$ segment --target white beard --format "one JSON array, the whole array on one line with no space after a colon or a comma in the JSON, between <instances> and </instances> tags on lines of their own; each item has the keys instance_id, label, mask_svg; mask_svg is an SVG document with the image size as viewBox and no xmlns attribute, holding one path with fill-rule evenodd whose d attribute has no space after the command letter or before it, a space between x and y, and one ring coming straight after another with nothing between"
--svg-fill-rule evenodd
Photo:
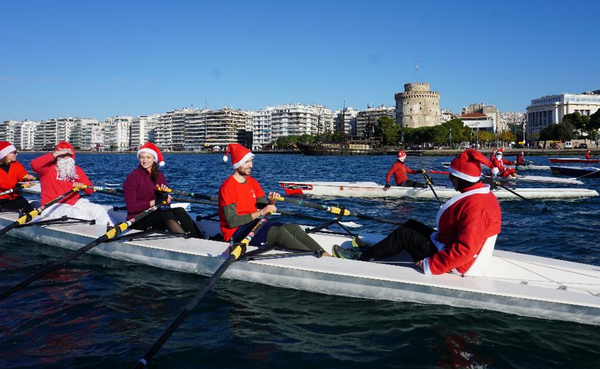
<instances>
[{"instance_id":1,"label":"white beard","mask_svg":"<svg viewBox=\"0 0 600 369\"><path fill-rule=\"evenodd\" d=\"M56 164L57 180L64 180L73 181L80 177L76 174L75 161L72 157L67 157L63 158L59 157Z\"/></svg>"}]
</instances>

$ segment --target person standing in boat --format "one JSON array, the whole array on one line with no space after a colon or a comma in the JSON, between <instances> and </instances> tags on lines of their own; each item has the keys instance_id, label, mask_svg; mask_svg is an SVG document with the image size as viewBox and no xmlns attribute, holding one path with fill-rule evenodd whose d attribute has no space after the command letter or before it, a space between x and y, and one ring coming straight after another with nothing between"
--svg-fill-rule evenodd
<instances>
[{"instance_id":1,"label":"person standing in boat","mask_svg":"<svg viewBox=\"0 0 600 369\"><path fill-rule=\"evenodd\" d=\"M593 155L592 157L591 152L589 149L586 151L586 155L585 158L588 159L593 159Z\"/></svg>"},{"instance_id":2,"label":"person standing in boat","mask_svg":"<svg viewBox=\"0 0 600 369\"><path fill-rule=\"evenodd\" d=\"M11 190L14 192L0 196L0 211L15 211L28 213L34 209L26 199L18 194L18 190L23 187L29 187L31 182L19 183L23 181L31 181L36 179L25 170L22 164L17 161L17 148L9 142L5 141L0 141L0 193Z\"/></svg>"},{"instance_id":3,"label":"person standing in boat","mask_svg":"<svg viewBox=\"0 0 600 369\"><path fill-rule=\"evenodd\" d=\"M228 161L227 155L230 154L234 173L224 181L219 190L218 197L218 209L221 229L224 240L228 242L233 239L236 243L240 241L253 229L259 218L277 210L275 200L281 196L275 192L269 193L268 199L259 183L251 176L254 154L241 144L229 144L223 160ZM285 224L268 220L251 240L250 245L259 246L266 244L279 246L283 248L317 252L325 256L331 256L322 247L297 225L293 224Z\"/></svg>"},{"instance_id":4,"label":"person standing in boat","mask_svg":"<svg viewBox=\"0 0 600 369\"><path fill-rule=\"evenodd\" d=\"M33 170L39 175L41 190L41 201L43 205L74 188L82 189L85 194L91 194L95 190L85 187L93 187L92 183L81 168L75 164L75 153L71 143L62 140L56 146L53 152L35 158L30 163ZM113 223L108 214L106 207L92 203L85 199L80 197L79 192L75 192L44 211L44 217L48 219L59 218L64 216L79 219L95 220L97 224L112 226Z\"/></svg>"},{"instance_id":5,"label":"person standing in boat","mask_svg":"<svg viewBox=\"0 0 600 369\"><path fill-rule=\"evenodd\" d=\"M481 184L481 163L491 168L492 164L485 156L475 149L467 149L453 160L449 169L449 177L455 189L460 192L444 204L437 214L437 231L422 223L411 219L395 230L383 240L372 246L363 243L355 239L356 248L346 249L336 245L333 250L334 255L343 258L367 261L372 259L379 260L395 255L404 250L408 252L417 266L426 274L440 275L449 272L460 274L467 273L483 250L484 245L493 249L494 242L501 229L501 210L497 199L488 185ZM479 268L485 269L489 259L482 257ZM485 254L491 256L491 250L487 249Z\"/></svg>"},{"instance_id":6,"label":"person standing in boat","mask_svg":"<svg viewBox=\"0 0 600 369\"><path fill-rule=\"evenodd\" d=\"M392 175L393 175L397 186L410 187L420 187L422 188L427 187L426 184L417 182L412 180L408 180L407 173L414 174L424 173L424 170L413 170L406 166L405 163L407 156L403 149L398 151L397 159L392 166L388 172L386 176L386 184L384 190L390 189L390 180Z\"/></svg>"},{"instance_id":7,"label":"person standing in boat","mask_svg":"<svg viewBox=\"0 0 600 369\"><path fill-rule=\"evenodd\" d=\"M155 144L147 142L136 152L139 164L128 176L123 184L124 199L127 209L127 219L129 220L159 202L165 201L170 205L172 198L168 193L169 189L164 174L157 169L165 164L162 154ZM183 208L164 208L153 213L136 223L131 227L139 230L158 229L180 234L188 234L192 237L202 238L202 234L194 221Z\"/></svg>"},{"instance_id":8,"label":"person standing in boat","mask_svg":"<svg viewBox=\"0 0 600 369\"><path fill-rule=\"evenodd\" d=\"M503 158L503 148L501 148L496 151L494 158L490 161L495 169L496 167L498 171L497 176L504 177L517 177L516 170L517 169L504 167L507 165L514 165L515 162L507 160Z\"/></svg>"}]
</instances>

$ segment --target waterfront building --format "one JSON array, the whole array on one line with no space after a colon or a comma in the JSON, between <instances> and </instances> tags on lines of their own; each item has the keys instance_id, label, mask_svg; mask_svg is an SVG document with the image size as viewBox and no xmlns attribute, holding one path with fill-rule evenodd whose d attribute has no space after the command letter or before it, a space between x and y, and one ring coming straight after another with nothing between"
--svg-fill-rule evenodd
<instances>
[{"instance_id":1,"label":"waterfront building","mask_svg":"<svg viewBox=\"0 0 600 369\"><path fill-rule=\"evenodd\" d=\"M316 110L309 106L297 103L293 105L280 105L273 108L272 115L272 138L275 140L280 137L289 136L300 136L304 134L315 135L318 133L318 119Z\"/></svg>"},{"instance_id":2,"label":"waterfront building","mask_svg":"<svg viewBox=\"0 0 600 369\"><path fill-rule=\"evenodd\" d=\"M395 120L396 116L396 107L386 107L385 105L381 105L378 107L370 107L368 106L366 110L362 110L357 113L356 122L356 135L363 137L373 137L375 132L375 128L378 123L378 119L383 116L387 116Z\"/></svg>"},{"instance_id":3,"label":"waterfront building","mask_svg":"<svg viewBox=\"0 0 600 369\"><path fill-rule=\"evenodd\" d=\"M57 138L57 119L51 118L40 122L34 138L34 149L41 151L48 151L53 150L56 144L58 143Z\"/></svg>"},{"instance_id":4,"label":"waterfront building","mask_svg":"<svg viewBox=\"0 0 600 369\"><path fill-rule=\"evenodd\" d=\"M593 91L579 94L575 94L565 93L557 95L551 95L531 100L531 104L527 107L526 130L528 140L537 140L541 131L551 124L556 124L560 123L565 115L577 112L584 116L590 116L600 109L600 92Z\"/></svg>"},{"instance_id":5,"label":"waterfront building","mask_svg":"<svg viewBox=\"0 0 600 369\"><path fill-rule=\"evenodd\" d=\"M206 111L205 141L205 145L212 148L225 149L229 143L240 143L248 145L248 134L246 130L248 113L241 110L225 107L215 111ZM251 143L247 148L252 146Z\"/></svg>"},{"instance_id":6,"label":"waterfront building","mask_svg":"<svg viewBox=\"0 0 600 369\"><path fill-rule=\"evenodd\" d=\"M0 124L0 141L8 141L14 144L16 140L15 139L15 133L18 128L18 126L20 122L15 120L8 120L1 123Z\"/></svg>"},{"instance_id":7,"label":"waterfront building","mask_svg":"<svg viewBox=\"0 0 600 369\"><path fill-rule=\"evenodd\" d=\"M469 127L474 130L478 131L483 130L491 132L494 132L495 128L495 123L493 118L485 114L481 113L465 113L457 118L461 119L464 125Z\"/></svg>"},{"instance_id":8,"label":"waterfront building","mask_svg":"<svg viewBox=\"0 0 600 369\"><path fill-rule=\"evenodd\" d=\"M261 150L265 146L269 145L272 140L272 117L273 107L268 107L263 110L254 111L249 113L252 117L252 131L253 135L252 146L252 150Z\"/></svg>"},{"instance_id":9,"label":"waterfront building","mask_svg":"<svg viewBox=\"0 0 600 369\"><path fill-rule=\"evenodd\" d=\"M350 107L345 107L341 110L334 110L334 126L336 132L340 132L346 135L356 135L357 127L357 121L358 110Z\"/></svg>"},{"instance_id":10,"label":"waterfront building","mask_svg":"<svg viewBox=\"0 0 600 369\"><path fill-rule=\"evenodd\" d=\"M440 124L442 124L454 119L457 119L458 117L459 116L452 111L447 109L440 109Z\"/></svg>"},{"instance_id":11,"label":"waterfront building","mask_svg":"<svg viewBox=\"0 0 600 369\"><path fill-rule=\"evenodd\" d=\"M129 138L130 124L134 117L128 116L117 116L115 117L107 118L103 124L104 130L104 136L108 140L103 144L113 151L127 151L129 148Z\"/></svg>"},{"instance_id":12,"label":"waterfront building","mask_svg":"<svg viewBox=\"0 0 600 369\"><path fill-rule=\"evenodd\" d=\"M193 110L195 111L188 110L185 114L185 135L183 149L186 151L204 151L207 147L205 146L206 140L206 122L208 110Z\"/></svg>"},{"instance_id":13,"label":"waterfront building","mask_svg":"<svg viewBox=\"0 0 600 369\"><path fill-rule=\"evenodd\" d=\"M21 122L20 121L20 125L15 132L15 144L19 150L34 150L34 141L36 132L39 122L26 120Z\"/></svg>"},{"instance_id":14,"label":"waterfront building","mask_svg":"<svg viewBox=\"0 0 600 369\"><path fill-rule=\"evenodd\" d=\"M474 103L462 109L460 118L463 119L462 117L468 115L474 119L473 122L477 121L476 116L471 114L483 114L491 119L492 123L492 127L491 132L498 133L505 131L509 127L501 125L500 114L497 108L493 105L486 105L483 103Z\"/></svg>"},{"instance_id":15,"label":"waterfront building","mask_svg":"<svg viewBox=\"0 0 600 369\"><path fill-rule=\"evenodd\" d=\"M130 125L129 138L129 151L135 151L145 143L148 142L155 142L156 138L156 131L158 124L159 113L148 116L141 116L133 118Z\"/></svg>"},{"instance_id":16,"label":"waterfront building","mask_svg":"<svg viewBox=\"0 0 600 369\"><path fill-rule=\"evenodd\" d=\"M440 92L430 91L430 83L422 82L406 83L404 86L405 91L400 93L395 93L396 109L396 122L403 127L415 128L440 125L440 109L439 104L440 96Z\"/></svg>"},{"instance_id":17,"label":"waterfront building","mask_svg":"<svg viewBox=\"0 0 600 369\"><path fill-rule=\"evenodd\" d=\"M324 106L320 105L312 105L311 107L315 113L317 118L316 129L316 134L318 135L322 134L331 133L335 131L334 115L332 111Z\"/></svg>"}]
</instances>

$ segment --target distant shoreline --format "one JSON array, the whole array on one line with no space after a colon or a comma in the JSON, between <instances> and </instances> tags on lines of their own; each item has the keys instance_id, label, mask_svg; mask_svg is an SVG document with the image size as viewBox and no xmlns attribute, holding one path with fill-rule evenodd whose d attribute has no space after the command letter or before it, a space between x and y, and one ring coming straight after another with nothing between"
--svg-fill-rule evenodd
<instances>
[{"instance_id":1,"label":"distant shoreline","mask_svg":"<svg viewBox=\"0 0 600 369\"><path fill-rule=\"evenodd\" d=\"M503 149L506 156L517 156L521 151L525 151L525 156L579 156L584 157L587 149L530 149L525 148L521 149ZM406 150L408 156L456 156L465 150L447 149L417 150ZM136 151L76 151L77 155L106 154L120 154L125 155L136 154ZM171 151L162 153L166 155L194 154L203 155L223 155L225 152L209 152L187 151ZM298 150L267 150L265 151L254 151L255 154L290 154L301 155L302 153ZM33 154L44 154L50 151L19 151L20 153ZM600 156L600 148L590 149L592 156ZM393 155L397 153L397 149L387 149L387 155ZM479 151L486 155L491 153L493 149L480 149Z\"/></svg>"}]
</instances>

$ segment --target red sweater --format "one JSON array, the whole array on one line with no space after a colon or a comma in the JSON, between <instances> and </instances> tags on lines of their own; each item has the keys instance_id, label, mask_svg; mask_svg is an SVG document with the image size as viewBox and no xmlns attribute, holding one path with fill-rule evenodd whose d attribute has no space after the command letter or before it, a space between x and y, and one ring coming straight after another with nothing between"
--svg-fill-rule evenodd
<instances>
[{"instance_id":1,"label":"red sweater","mask_svg":"<svg viewBox=\"0 0 600 369\"><path fill-rule=\"evenodd\" d=\"M93 185L84 172L79 166L75 166L78 177L75 181L61 180L57 180L56 161L52 153L50 153L38 157L31 161L31 167L39 176L41 191L41 201L43 205L51 201L61 195L73 189L73 182L79 182L92 187ZM79 199L79 193L75 192L59 202L71 205L74 205ZM87 189L83 191L89 195L94 192L93 189Z\"/></svg>"},{"instance_id":2,"label":"red sweater","mask_svg":"<svg viewBox=\"0 0 600 369\"><path fill-rule=\"evenodd\" d=\"M228 241L236 231L238 227L231 228L227 222L222 208L235 203L238 215L243 215L250 214L257 211L256 202L258 198L266 196L260 185L254 178L246 175L246 183L239 183L232 175L225 180L220 188L218 196L218 205L220 224L221 230L225 241Z\"/></svg>"},{"instance_id":3,"label":"red sweater","mask_svg":"<svg viewBox=\"0 0 600 369\"><path fill-rule=\"evenodd\" d=\"M390 183L390 179L392 174L393 174L397 186L399 186L403 183L408 180L407 173L413 174L417 174L420 172L409 168L403 163L397 160L392 166L388 172L386 178L386 183Z\"/></svg>"},{"instance_id":4,"label":"red sweater","mask_svg":"<svg viewBox=\"0 0 600 369\"><path fill-rule=\"evenodd\" d=\"M499 234L501 229L501 211L499 203L495 196L490 190L489 186L477 183L462 193L451 198L439 211L437 217L437 227L438 231L432 234L431 238L440 251L424 260L424 270L426 274L442 274L455 269L461 273L465 273L475 261L475 257L481 250L484 244L489 237Z\"/></svg>"},{"instance_id":5,"label":"red sweater","mask_svg":"<svg viewBox=\"0 0 600 369\"><path fill-rule=\"evenodd\" d=\"M6 171L0 166L0 193L8 190L14 189L17 183L23 180L26 175L28 174L23 165L18 162L13 162L8 164L8 171ZM18 194L14 192L6 195L0 196L0 199L8 199L12 200L18 196Z\"/></svg>"}]
</instances>

